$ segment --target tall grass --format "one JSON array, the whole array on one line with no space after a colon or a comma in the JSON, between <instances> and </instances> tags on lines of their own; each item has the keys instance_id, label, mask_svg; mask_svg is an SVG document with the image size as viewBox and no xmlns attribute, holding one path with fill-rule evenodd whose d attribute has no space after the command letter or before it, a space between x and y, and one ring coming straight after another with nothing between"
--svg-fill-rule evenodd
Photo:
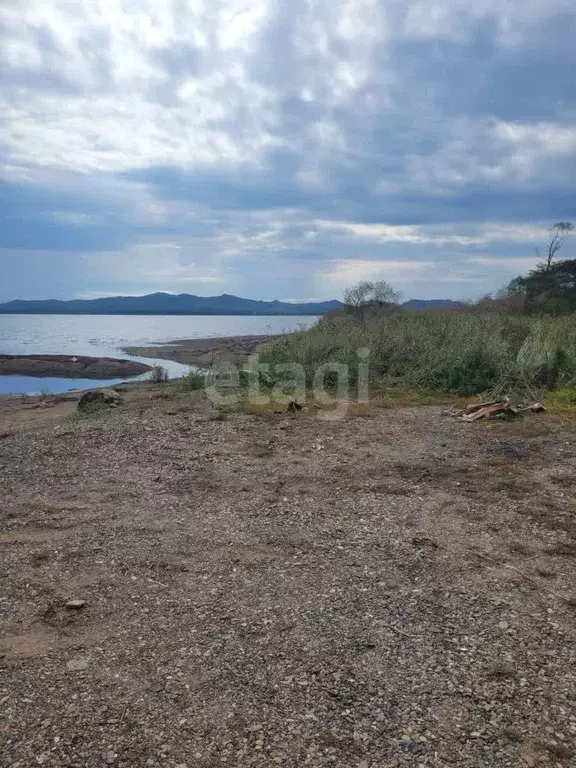
<instances>
[{"instance_id":1,"label":"tall grass","mask_svg":"<svg viewBox=\"0 0 576 768\"><path fill-rule=\"evenodd\" d=\"M394 310L385 310L364 319L343 313L322 318L312 329L290 334L268 344L261 351L260 360L274 365L285 363L300 363L304 367L309 386L319 365L326 362L345 363L349 369L350 383L354 384L358 369L358 349L369 348L370 375L373 381L377 379L408 386L469 395L497 389L539 389L573 385L576 380L576 315L557 317L530 317L488 313Z\"/></svg>"}]
</instances>

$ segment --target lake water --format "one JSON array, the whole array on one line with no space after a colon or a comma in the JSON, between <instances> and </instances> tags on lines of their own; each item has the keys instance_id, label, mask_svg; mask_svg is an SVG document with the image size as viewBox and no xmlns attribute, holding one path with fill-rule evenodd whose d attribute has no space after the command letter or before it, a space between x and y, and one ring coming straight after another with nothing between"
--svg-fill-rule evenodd
<instances>
[{"instance_id":1,"label":"lake water","mask_svg":"<svg viewBox=\"0 0 576 768\"><path fill-rule=\"evenodd\" d=\"M0 354L65 354L96 357L116 357L141 360L151 365L155 360L131 357L121 351L123 347L161 344L178 339L206 338L222 336L271 334L311 327L318 318L311 316L177 316L61 315L0 315ZM14 376L0 376L0 394L41 392L59 393L75 389L83 389L107 384L112 386L120 380L95 381L95 380ZM190 367L159 359L160 364L167 368L171 377L179 377Z\"/></svg>"}]
</instances>

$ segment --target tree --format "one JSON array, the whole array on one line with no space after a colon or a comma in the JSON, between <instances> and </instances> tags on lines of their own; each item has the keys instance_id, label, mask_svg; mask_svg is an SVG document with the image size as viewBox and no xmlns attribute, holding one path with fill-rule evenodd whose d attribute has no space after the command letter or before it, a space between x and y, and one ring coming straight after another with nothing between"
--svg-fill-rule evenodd
<instances>
[{"instance_id":1,"label":"tree","mask_svg":"<svg viewBox=\"0 0 576 768\"><path fill-rule=\"evenodd\" d=\"M566 239L574 232L574 225L569 222L558 222L549 228L549 239L547 244L545 253L543 254L537 249L538 257L544 260L544 268L546 272L550 271L554 257L561 248Z\"/></svg>"},{"instance_id":2,"label":"tree","mask_svg":"<svg viewBox=\"0 0 576 768\"><path fill-rule=\"evenodd\" d=\"M401 302L402 294L385 281L379 281L375 282L367 281L361 281L355 285L347 288L344 293L344 304L349 308L356 310L371 307L376 308L397 304Z\"/></svg>"},{"instance_id":3,"label":"tree","mask_svg":"<svg viewBox=\"0 0 576 768\"><path fill-rule=\"evenodd\" d=\"M372 294L373 296L373 302L379 306L382 306L392 304L399 304L402 299L402 293L394 289L390 284L385 281L378 281L373 284Z\"/></svg>"},{"instance_id":4,"label":"tree","mask_svg":"<svg viewBox=\"0 0 576 768\"><path fill-rule=\"evenodd\" d=\"M553 313L572 312L576 311L576 260L564 260L553 264L548 268L545 263L532 271L526 279L526 302L529 309Z\"/></svg>"},{"instance_id":5,"label":"tree","mask_svg":"<svg viewBox=\"0 0 576 768\"><path fill-rule=\"evenodd\" d=\"M519 276L511 280L509 284L499 291L499 297L507 297L524 295L526 291L526 286L528 278L523 276Z\"/></svg>"},{"instance_id":6,"label":"tree","mask_svg":"<svg viewBox=\"0 0 576 768\"><path fill-rule=\"evenodd\" d=\"M362 281L345 289L344 294L344 303L347 307L354 308L359 308L367 304L371 293L373 289L373 284L369 281Z\"/></svg>"}]
</instances>

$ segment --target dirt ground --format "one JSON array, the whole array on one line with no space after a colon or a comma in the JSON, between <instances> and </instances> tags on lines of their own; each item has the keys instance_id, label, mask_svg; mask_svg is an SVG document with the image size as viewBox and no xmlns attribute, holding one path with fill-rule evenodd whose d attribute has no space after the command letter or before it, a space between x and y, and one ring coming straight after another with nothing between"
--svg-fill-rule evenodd
<instances>
[{"instance_id":1,"label":"dirt ground","mask_svg":"<svg viewBox=\"0 0 576 768\"><path fill-rule=\"evenodd\" d=\"M477 768L575 765L576 615L576 427L549 415L531 415L519 423L463 423L443 415L438 406L354 410L345 421L323 422L315 414L218 416L201 397L160 398L156 393L94 418L76 420L72 403L32 410L18 420L19 403L7 404L0 432L1 550L0 727L1 766L142 767L379 768L420 765ZM68 600L85 601L82 608L66 608Z\"/></svg>"}]
</instances>

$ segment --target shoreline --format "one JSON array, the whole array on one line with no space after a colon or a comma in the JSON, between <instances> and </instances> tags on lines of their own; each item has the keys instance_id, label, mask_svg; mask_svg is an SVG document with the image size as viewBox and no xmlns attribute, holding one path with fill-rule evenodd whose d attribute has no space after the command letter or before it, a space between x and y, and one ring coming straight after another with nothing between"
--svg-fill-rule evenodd
<instances>
[{"instance_id":1,"label":"shoreline","mask_svg":"<svg viewBox=\"0 0 576 768\"><path fill-rule=\"evenodd\" d=\"M280 337L285 334L259 334L175 340L155 345L119 348L117 352L146 360L128 360L118 357L94 358L65 355L0 355L0 377L20 376L37 379L40 387L42 379L53 378L73 382L83 378L88 383L80 389L64 390L50 394L57 398L75 399L88 390L116 386L113 382L121 380L120 386L143 384L138 377L152 370L155 362L164 360L187 366L208 366L218 362L241 362L246 360L265 343ZM42 395L22 392L0 393L0 407L15 401L20 402L23 396L29 398L30 403L43 401ZM87 381L92 378L95 383L91 386ZM60 373L55 373L55 367L60 368ZM6 368L2 372L2 362Z\"/></svg>"},{"instance_id":2,"label":"shoreline","mask_svg":"<svg viewBox=\"0 0 576 768\"><path fill-rule=\"evenodd\" d=\"M0 354L0 376L23 376L36 378L89 379L99 380L135 377L143 374L151 370L152 366L146 363L119 358L44 354L32 355L22 355Z\"/></svg>"},{"instance_id":3,"label":"shoreline","mask_svg":"<svg viewBox=\"0 0 576 768\"><path fill-rule=\"evenodd\" d=\"M279 338L284 334L264 334L262 335L247 335L176 340L155 346L130 346L122 348L122 352L136 357L168 360L186 365L208 366L220 362L241 362L246 360L264 344Z\"/></svg>"}]
</instances>

